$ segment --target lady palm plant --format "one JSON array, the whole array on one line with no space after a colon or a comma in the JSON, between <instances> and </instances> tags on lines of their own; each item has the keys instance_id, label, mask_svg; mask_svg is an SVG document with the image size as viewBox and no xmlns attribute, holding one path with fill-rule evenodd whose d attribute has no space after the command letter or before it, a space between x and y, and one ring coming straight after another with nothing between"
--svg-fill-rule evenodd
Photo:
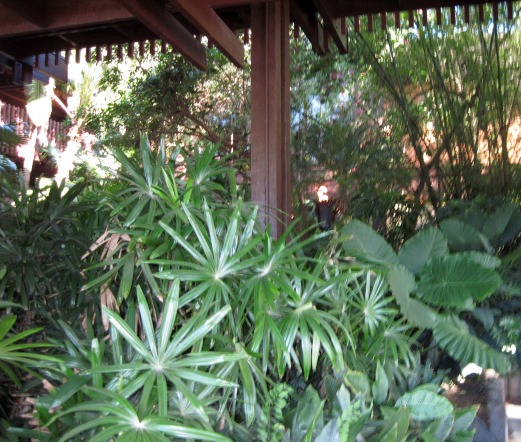
<instances>
[{"instance_id":1,"label":"lady palm plant","mask_svg":"<svg viewBox=\"0 0 521 442\"><path fill-rule=\"evenodd\" d=\"M91 247L84 273L89 280L82 293L98 303L84 322L96 321L85 336L63 321L59 322L67 338L61 345L66 353L62 367L63 386L59 377L49 378L57 388L39 402L39 417L52 437L64 434L73 439L96 436L130 438L133 431L141 437L191 438L210 438L214 431L237 440L252 440L259 409L277 396L269 392L284 379L297 389L302 385L326 388L325 378L350 375L352 392L360 375L352 370L357 368L381 380L385 371L389 391L397 391L393 370L413 371L411 344L415 336L412 325L400 317L400 304L388 295L390 290L378 267L386 263L385 250L379 248L370 266L345 262L327 248L316 256L305 254L327 233L294 235L291 226L278 241L258 225L256 209L237 198L238 192L226 192L228 166L220 167L216 147L194 156L188 168L166 157L164 146L155 151L143 136L140 158L115 153L121 164L118 173L125 185L115 183L103 202L112 212L105 232ZM343 413L360 411L348 406ZM306 437L319 433L311 428Z\"/></svg>"},{"instance_id":2,"label":"lady palm plant","mask_svg":"<svg viewBox=\"0 0 521 442\"><path fill-rule=\"evenodd\" d=\"M63 429L63 424L67 421L69 429L60 440L69 440L90 435L91 440L105 440L118 434L118 440L130 440L138 435L144 440L168 440L166 436L204 440L230 440L212 431L212 426L215 422L215 413L208 413L220 390L237 386L226 378L230 367L245 357L239 352L229 352L206 350L213 331L229 311L227 307L209 316L204 308L186 321L180 316L179 303L179 284L175 282L165 299L159 325L155 322L151 315L148 303L141 289L137 288L137 303L143 340L131 325L119 315L104 307L104 313L108 316L111 326L111 340L104 352L100 351L100 345L94 339L90 356L90 366L76 374L48 399L44 398L42 404L49 400L52 408L60 406L63 411L50 418L46 424L52 441ZM186 401L185 410L190 409L194 416L186 422L182 414L175 413L173 402L179 403L180 397ZM69 405L72 394L89 396L89 401Z\"/></svg>"},{"instance_id":3,"label":"lady palm plant","mask_svg":"<svg viewBox=\"0 0 521 442\"><path fill-rule=\"evenodd\" d=\"M37 313L45 314L54 312L57 316L69 315L71 310L81 304L78 293L83 281L81 270L81 257L88 248L91 240L91 233L87 224L94 207L92 203L80 201L78 197L86 189L86 184L80 183L66 189L64 184L58 185L54 182L46 186L39 183L32 189L28 189L21 178L15 183L0 178L0 260L3 270L0 269L0 295L2 299L16 302L33 309L38 306L46 306Z\"/></svg>"}]
</instances>

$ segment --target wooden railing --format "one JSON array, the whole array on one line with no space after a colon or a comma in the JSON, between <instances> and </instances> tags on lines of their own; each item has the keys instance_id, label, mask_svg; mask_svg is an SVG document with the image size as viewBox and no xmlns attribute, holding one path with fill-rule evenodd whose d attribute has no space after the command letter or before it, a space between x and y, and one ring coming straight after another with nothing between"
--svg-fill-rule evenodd
<instances>
[{"instance_id":1,"label":"wooden railing","mask_svg":"<svg viewBox=\"0 0 521 442\"><path fill-rule=\"evenodd\" d=\"M29 118L25 109L0 101L0 125L14 125L16 134L22 137L22 144L26 143L34 127ZM50 119L47 128L43 128L44 132L43 139L46 139L49 144L53 144L62 149L65 145L65 136L66 130L60 122ZM16 154L6 146L0 144L0 153L11 155Z\"/></svg>"}]
</instances>

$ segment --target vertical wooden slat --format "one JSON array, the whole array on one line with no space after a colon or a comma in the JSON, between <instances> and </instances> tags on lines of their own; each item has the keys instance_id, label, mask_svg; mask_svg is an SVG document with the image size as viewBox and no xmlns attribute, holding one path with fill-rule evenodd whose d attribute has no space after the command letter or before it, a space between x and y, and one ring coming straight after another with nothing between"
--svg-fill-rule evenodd
<instances>
[{"instance_id":1,"label":"vertical wooden slat","mask_svg":"<svg viewBox=\"0 0 521 442\"><path fill-rule=\"evenodd\" d=\"M354 19L354 28L355 32L359 32L360 30L360 18L359 16L355 16Z\"/></svg>"},{"instance_id":2,"label":"vertical wooden slat","mask_svg":"<svg viewBox=\"0 0 521 442\"><path fill-rule=\"evenodd\" d=\"M150 53L153 57L155 55L156 51L156 41L154 40L150 40L149 43L150 49Z\"/></svg>"},{"instance_id":3,"label":"vertical wooden slat","mask_svg":"<svg viewBox=\"0 0 521 442\"><path fill-rule=\"evenodd\" d=\"M46 52L44 58L44 65L45 67L49 67L49 53Z\"/></svg>"},{"instance_id":4,"label":"vertical wooden slat","mask_svg":"<svg viewBox=\"0 0 521 442\"><path fill-rule=\"evenodd\" d=\"M145 42L143 41L139 41L139 53L140 57L143 57L145 54Z\"/></svg>"},{"instance_id":5,"label":"vertical wooden slat","mask_svg":"<svg viewBox=\"0 0 521 442\"><path fill-rule=\"evenodd\" d=\"M386 30L387 28L387 15L384 11L382 14L381 12L381 28L382 30Z\"/></svg>"},{"instance_id":6,"label":"vertical wooden slat","mask_svg":"<svg viewBox=\"0 0 521 442\"><path fill-rule=\"evenodd\" d=\"M512 1L507 1L507 16L508 20L513 20L513 6Z\"/></svg>"},{"instance_id":7,"label":"vertical wooden slat","mask_svg":"<svg viewBox=\"0 0 521 442\"><path fill-rule=\"evenodd\" d=\"M408 16L409 28L413 28L414 26L414 12L413 10L409 10L408 12Z\"/></svg>"},{"instance_id":8,"label":"vertical wooden slat","mask_svg":"<svg viewBox=\"0 0 521 442\"><path fill-rule=\"evenodd\" d=\"M300 28L297 22L294 23L293 31L293 35L294 39L298 39L299 37L300 32Z\"/></svg>"},{"instance_id":9,"label":"vertical wooden slat","mask_svg":"<svg viewBox=\"0 0 521 442\"><path fill-rule=\"evenodd\" d=\"M78 65L81 61L81 50L80 48L76 48L75 53L75 61Z\"/></svg>"},{"instance_id":10,"label":"vertical wooden slat","mask_svg":"<svg viewBox=\"0 0 521 442\"><path fill-rule=\"evenodd\" d=\"M441 26L442 22L442 19L441 8L436 8L436 18L437 26Z\"/></svg>"},{"instance_id":11,"label":"vertical wooden slat","mask_svg":"<svg viewBox=\"0 0 521 442\"><path fill-rule=\"evenodd\" d=\"M368 31L371 32L373 31L373 18L372 14L370 14L367 16L368 20Z\"/></svg>"},{"instance_id":12,"label":"vertical wooden slat","mask_svg":"<svg viewBox=\"0 0 521 442\"><path fill-rule=\"evenodd\" d=\"M469 24L470 20L470 6L467 4L465 4L464 7L464 20L466 24Z\"/></svg>"},{"instance_id":13,"label":"vertical wooden slat","mask_svg":"<svg viewBox=\"0 0 521 442\"><path fill-rule=\"evenodd\" d=\"M91 63L92 58L91 47L87 47L86 49L86 53L85 58L87 63Z\"/></svg>"},{"instance_id":14,"label":"vertical wooden slat","mask_svg":"<svg viewBox=\"0 0 521 442\"><path fill-rule=\"evenodd\" d=\"M117 57L120 62L123 58L123 46L122 44L118 44L117 47Z\"/></svg>"},{"instance_id":15,"label":"vertical wooden slat","mask_svg":"<svg viewBox=\"0 0 521 442\"><path fill-rule=\"evenodd\" d=\"M484 8L483 4L479 4L478 7L478 11L479 21L480 23L484 22Z\"/></svg>"},{"instance_id":16,"label":"vertical wooden slat","mask_svg":"<svg viewBox=\"0 0 521 442\"><path fill-rule=\"evenodd\" d=\"M57 49L55 52L54 62L55 66L58 66L60 62L60 53Z\"/></svg>"},{"instance_id":17,"label":"vertical wooden slat","mask_svg":"<svg viewBox=\"0 0 521 442\"><path fill-rule=\"evenodd\" d=\"M347 32L346 17L343 17L339 20L341 20L341 31L342 35L346 35Z\"/></svg>"},{"instance_id":18,"label":"vertical wooden slat","mask_svg":"<svg viewBox=\"0 0 521 442\"><path fill-rule=\"evenodd\" d=\"M127 48L127 54L130 59L134 58L134 42L129 42Z\"/></svg>"},{"instance_id":19,"label":"vertical wooden slat","mask_svg":"<svg viewBox=\"0 0 521 442\"><path fill-rule=\"evenodd\" d=\"M102 50L100 45L96 46L96 60L97 62L101 62L102 60Z\"/></svg>"},{"instance_id":20,"label":"vertical wooden slat","mask_svg":"<svg viewBox=\"0 0 521 442\"><path fill-rule=\"evenodd\" d=\"M70 63L71 50L70 49L66 49L65 54L65 63L68 64Z\"/></svg>"},{"instance_id":21,"label":"vertical wooden slat","mask_svg":"<svg viewBox=\"0 0 521 442\"><path fill-rule=\"evenodd\" d=\"M247 28L245 28L243 32L243 44L245 45L249 45L250 41L249 29Z\"/></svg>"},{"instance_id":22,"label":"vertical wooden slat","mask_svg":"<svg viewBox=\"0 0 521 442\"><path fill-rule=\"evenodd\" d=\"M422 9L422 20L423 26L427 27L428 23L428 18L427 14L428 12L426 8Z\"/></svg>"},{"instance_id":23,"label":"vertical wooden slat","mask_svg":"<svg viewBox=\"0 0 521 442\"><path fill-rule=\"evenodd\" d=\"M162 39L161 46L161 51L164 55L167 51L167 43L163 40Z\"/></svg>"},{"instance_id":24,"label":"vertical wooden slat","mask_svg":"<svg viewBox=\"0 0 521 442\"><path fill-rule=\"evenodd\" d=\"M107 53L106 56L106 60L108 61L112 61L113 55L113 49L112 44L107 44L106 49Z\"/></svg>"},{"instance_id":25,"label":"vertical wooden slat","mask_svg":"<svg viewBox=\"0 0 521 442\"><path fill-rule=\"evenodd\" d=\"M395 21L395 26L398 30L401 26L401 16L400 12L396 11L394 15Z\"/></svg>"},{"instance_id":26,"label":"vertical wooden slat","mask_svg":"<svg viewBox=\"0 0 521 442\"><path fill-rule=\"evenodd\" d=\"M35 57L35 61L34 65L37 69L39 67L40 63L40 55L36 55Z\"/></svg>"},{"instance_id":27,"label":"vertical wooden slat","mask_svg":"<svg viewBox=\"0 0 521 442\"><path fill-rule=\"evenodd\" d=\"M498 20L499 11L498 10L498 5L497 3L493 3L492 8L493 6L493 20L495 24Z\"/></svg>"},{"instance_id":28,"label":"vertical wooden slat","mask_svg":"<svg viewBox=\"0 0 521 442\"><path fill-rule=\"evenodd\" d=\"M450 21L452 25L455 25L456 23L456 19L455 8L456 7L452 6L450 8Z\"/></svg>"}]
</instances>

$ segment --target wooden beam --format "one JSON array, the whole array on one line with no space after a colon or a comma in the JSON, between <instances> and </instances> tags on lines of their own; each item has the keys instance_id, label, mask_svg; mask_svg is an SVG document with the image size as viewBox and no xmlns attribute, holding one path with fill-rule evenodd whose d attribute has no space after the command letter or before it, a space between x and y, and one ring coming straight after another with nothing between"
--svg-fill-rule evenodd
<instances>
[{"instance_id":1,"label":"wooden beam","mask_svg":"<svg viewBox=\"0 0 521 442\"><path fill-rule=\"evenodd\" d=\"M39 28L45 28L48 24L48 15L45 0L34 1L20 0L0 0L0 5L4 6L31 24Z\"/></svg>"},{"instance_id":2,"label":"wooden beam","mask_svg":"<svg viewBox=\"0 0 521 442\"><path fill-rule=\"evenodd\" d=\"M154 0L116 0L122 5L140 21L156 33L158 37L169 43L172 47L188 59L197 67L202 70L206 70L206 65L205 50L202 44L169 12L165 5Z\"/></svg>"},{"instance_id":3,"label":"wooden beam","mask_svg":"<svg viewBox=\"0 0 521 442\"><path fill-rule=\"evenodd\" d=\"M290 7L291 15L296 23L298 24L310 42L313 50L317 53L323 55L326 53L324 42L324 29L318 21L317 16L302 8L301 4L296 0L290 0Z\"/></svg>"},{"instance_id":4,"label":"wooden beam","mask_svg":"<svg viewBox=\"0 0 521 442\"><path fill-rule=\"evenodd\" d=\"M240 68L244 67L244 46L236 36L224 22L210 6L208 0L171 0L171 2L182 15L202 34L207 35L212 42L227 56L230 61Z\"/></svg>"},{"instance_id":5,"label":"wooden beam","mask_svg":"<svg viewBox=\"0 0 521 442\"><path fill-rule=\"evenodd\" d=\"M313 0L313 2L323 20L324 26L335 43L340 53L345 55L348 51L347 33L342 33L341 18L334 18L335 5L333 0Z\"/></svg>"},{"instance_id":6,"label":"wooden beam","mask_svg":"<svg viewBox=\"0 0 521 442\"><path fill-rule=\"evenodd\" d=\"M45 3L47 12L46 23L39 23L46 25L44 29L55 30L62 30L68 28L80 28L95 25L101 25L105 23L114 23L132 20L133 16L129 11L122 6L109 0L83 0L79 2L67 0L47 0ZM0 37L14 36L24 34L40 32L42 29L39 25L26 20L23 21L18 19L15 13L9 15L4 12L0 18L1 25L0 28Z\"/></svg>"},{"instance_id":7,"label":"wooden beam","mask_svg":"<svg viewBox=\"0 0 521 442\"><path fill-rule=\"evenodd\" d=\"M333 17L351 16L371 14L376 14L384 12L392 12L450 7L456 5L464 6L467 5L481 5L491 2L486 0L398 0L372 0L354 1L334 0Z\"/></svg>"}]
</instances>

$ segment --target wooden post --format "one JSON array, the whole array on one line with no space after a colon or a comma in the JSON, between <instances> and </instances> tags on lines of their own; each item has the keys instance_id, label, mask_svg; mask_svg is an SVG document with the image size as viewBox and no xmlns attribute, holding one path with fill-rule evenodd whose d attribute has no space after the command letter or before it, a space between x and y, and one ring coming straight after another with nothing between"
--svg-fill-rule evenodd
<instances>
[{"instance_id":1,"label":"wooden post","mask_svg":"<svg viewBox=\"0 0 521 442\"><path fill-rule=\"evenodd\" d=\"M271 235L275 238L280 237L289 220L291 208L290 110L289 103L290 88L289 67L289 0L275 0L271 2L253 4L251 11L252 75L251 171L252 189L252 201L259 204L261 212L261 219L265 226L271 224Z\"/></svg>"},{"instance_id":2,"label":"wooden post","mask_svg":"<svg viewBox=\"0 0 521 442\"><path fill-rule=\"evenodd\" d=\"M505 404L506 400L505 395L505 380L492 370L486 370L487 392L487 404L489 423L490 432L494 435L497 442L508 442L508 424L506 414L506 409Z\"/></svg>"}]
</instances>

